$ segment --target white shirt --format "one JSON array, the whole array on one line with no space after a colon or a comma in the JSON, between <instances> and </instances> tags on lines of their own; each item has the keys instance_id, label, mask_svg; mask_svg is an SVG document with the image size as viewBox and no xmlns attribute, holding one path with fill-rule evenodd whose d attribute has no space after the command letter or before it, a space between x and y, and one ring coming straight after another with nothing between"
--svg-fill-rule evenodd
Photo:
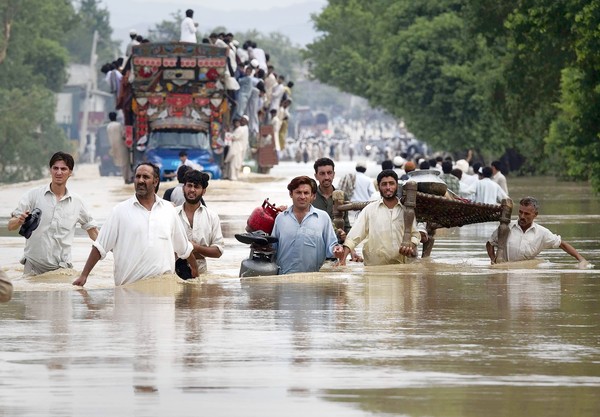
<instances>
[{"instance_id":1,"label":"white shirt","mask_svg":"<svg viewBox=\"0 0 600 417\"><path fill-rule=\"evenodd\" d=\"M404 206L398 202L391 210L386 206L381 198L363 208L347 236L344 245L353 250L362 240L367 239L363 249L364 265L382 265L398 263L406 263L406 257L399 252L404 233ZM417 246L420 241L420 234L414 219L411 230L411 242Z\"/></svg>"},{"instance_id":2,"label":"white shirt","mask_svg":"<svg viewBox=\"0 0 600 417\"><path fill-rule=\"evenodd\" d=\"M195 43L197 42L196 35L197 28L192 18L187 17L182 20L181 29L180 42L184 42Z\"/></svg>"},{"instance_id":3,"label":"white shirt","mask_svg":"<svg viewBox=\"0 0 600 417\"><path fill-rule=\"evenodd\" d=\"M483 178L470 187L468 191L473 194L473 201L477 203L494 204L498 204L502 202L502 200L508 197L504 191L500 187L497 183L493 182L490 178Z\"/></svg>"},{"instance_id":4,"label":"white shirt","mask_svg":"<svg viewBox=\"0 0 600 417\"><path fill-rule=\"evenodd\" d=\"M372 179L365 174L357 171L356 176L354 190L351 200L352 202L361 201L369 201L372 194L375 193L375 188Z\"/></svg>"},{"instance_id":5,"label":"white shirt","mask_svg":"<svg viewBox=\"0 0 600 417\"><path fill-rule=\"evenodd\" d=\"M223 254L224 248L224 241L219 218L217 214L206 207L201 205L194 213L193 220L193 228L191 227L187 216L183 209L183 205L176 207L178 216L184 227L188 240L192 241L198 244L206 246L216 246L221 254ZM196 256L199 273L206 272L207 266L206 259L203 257Z\"/></svg>"},{"instance_id":6,"label":"white shirt","mask_svg":"<svg viewBox=\"0 0 600 417\"><path fill-rule=\"evenodd\" d=\"M177 184L179 185L175 186L173 190L169 199L169 200L174 206L178 206L183 204L185 201L185 197L183 191L183 184Z\"/></svg>"},{"instance_id":7,"label":"white shirt","mask_svg":"<svg viewBox=\"0 0 600 417\"><path fill-rule=\"evenodd\" d=\"M508 194L507 181L505 176L499 171L494 175L492 176L492 180L498 184L506 194Z\"/></svg>"},{"instance_id":8,"label":"white shirt","mask_svg":"<svg viewBox=\"0 0 600 417\"><path fill-rule=\"evenodd\" d=\"M510 231L507 243L507 254L509 262L518 261L535 258L543 249L555 249L560 247L562 241L560 235L556 235L546 228L534 222L524 233L518 223L513 223L510 227ZM494 247L498 248L498 230L496 229L493 233L489 241Z\"/></svg>"},{"instance_id":9,"label":"white shirt","mask_svg":"<svg viewBox=\"0 0 600 417\"><path fill-rule=\"evenodd\" d=\"M137 281L143 278L168 273L174 273L175 263L174 252L181 258L186 259L193 250L193 246L188 240L184 229L172 204L158 196L150 212L142 206L135 196L115 206L99 233L97 240L92 244L99 250L102 260L108 252L113 250L114 258L114 281L117 286Z\"/></svg>"},{"instance_id":10,"label":"white shirt","mask_svg":"<svg viewBox=\"0 0 600 417\"><path fill-rule=\"evenodd\" d=\"M26 240L24 254L21 260L22 265L26 262L32 267L32 271L38 274L61 268L71 268L71 248L75 232L76 225L80 224L84 231L97 227L82 198L78 195L67 190L65 195L58 202L55 195L51 190L49 184L28 191L19 202L17 209L13 211L12 216L19 216L26 211L31 211L35 208L39 208L42 212L40 223L29 239Z\"/></svg>"}]
</instances>

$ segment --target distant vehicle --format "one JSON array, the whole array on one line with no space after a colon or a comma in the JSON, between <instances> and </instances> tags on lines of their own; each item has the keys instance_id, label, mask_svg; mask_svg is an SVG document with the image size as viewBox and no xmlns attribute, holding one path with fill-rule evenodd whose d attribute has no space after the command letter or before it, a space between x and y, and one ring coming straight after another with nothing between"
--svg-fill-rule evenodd
<instances>
[{"instance_id":1,"label":"distant vehicle","mask_svg":"<svg viewBox=\"0 0 600 417\"><path fill-rule=\"evenodd\" d=\"M146 43L132 47L131 68L133 76L131 110L134 121L130 129L131 140L134 144L136 162L145 160L156 164L160 169L161 179L166 179L165 175L176 171L180 163L179 152L185 150L188 154L188 158L214 179L221 179L220 160L217 160L215 150L223 148L223 121L228 110L223 79L226 68L226 49L210 45L174 42Z\"/></svg>"},{"instance_id":2,"label":"distant vehicle","mask_svg":"<svg viewBox=\"0 0 600 417\"><path fill-rule=\"evenodd\" d=\"M185 131L171 130L156 130L151 132L145 153L146 160L159 166L161 174L161 181L166 180L168 174L176 173L180 163L179 154L181 150L185 150L190 161L199 166L201 171L207 173L211 178L218 179L221 177L221 170L219 165L215 161L210 145L210 141L206 132Z\"/></svg>"}]
</instances>

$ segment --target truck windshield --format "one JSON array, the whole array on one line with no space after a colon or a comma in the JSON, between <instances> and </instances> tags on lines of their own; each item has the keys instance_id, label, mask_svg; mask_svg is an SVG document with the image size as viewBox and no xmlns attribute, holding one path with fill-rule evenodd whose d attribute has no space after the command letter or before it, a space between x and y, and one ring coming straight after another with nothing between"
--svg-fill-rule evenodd
<instances>
[{"instance_id":1,"label":"truck windshield","mask_svg":"<svg viewBox=\"0 0 600 417\"><path fill-rule=\"evenodd\" d=\"M199 149L210 150L210 143L208 135L204 132L176 131L152 131L148 143L148 149L163 148L192 149Z\"/></svg>"}]
</instances>

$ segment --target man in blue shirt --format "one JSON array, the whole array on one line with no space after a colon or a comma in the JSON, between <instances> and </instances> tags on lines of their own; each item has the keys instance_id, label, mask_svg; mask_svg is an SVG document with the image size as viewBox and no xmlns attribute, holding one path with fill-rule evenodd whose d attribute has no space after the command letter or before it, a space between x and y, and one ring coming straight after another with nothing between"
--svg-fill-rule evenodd
<instances>
[{"instance_id":1,"label":"man in blue shirt","mask_svg":"<svg viewBox=\"0 0 600 417\"><path fill-rule=\"evenodd\" d=\"M327 257L340 257L344 249L339 245L331 220L327 212L313 207L312 203L316 195L316 182L307 176L301 176L293 179L287 187L293 204L276 217L272 236L278 238L276 262L280 269L280 274L286 274L300 272L318 272Z\"/></svg>"}]
</instances>

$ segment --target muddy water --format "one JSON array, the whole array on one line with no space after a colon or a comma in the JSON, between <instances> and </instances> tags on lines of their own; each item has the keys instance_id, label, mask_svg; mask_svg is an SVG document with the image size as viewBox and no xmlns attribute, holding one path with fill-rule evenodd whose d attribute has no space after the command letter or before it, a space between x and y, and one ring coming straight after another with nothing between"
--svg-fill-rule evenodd
<instances>
[{"instance_id":1,"label":"muddy water","mask_svg":"<svg viewBox=\"0 0 600 417\"><path fill-rule=\"evenodd\" d=\"M20 277L23 239L5 230L6 218L23 192L35 184L0 187L4 197L0 205L0 264L15 286L13 301L0 305L0 416L104 416L109 415L172 416L307 416L596 416L600 407L600 201L584 186L547 179L508 179L512 197L536 195L543 203L539 221L569 240L595 267L580 270L575 260L559 250L545 252L540 260L490 268L483 244L496 225L486 224L439 231L432 258L407 265L368 268L354 264L339 269L327 264L320 273L240 280L236 275L249 250L232 236L242 230L248 213L266 197L278 204L290 203L284 188L290 176L310 172L309 166L292 163L279 166L266 181L253 177L239 183L212 181L206 201L221 214L227 247L222 259L209 260L209 273L196 282L184 283L168 276L114 289L110 257L98 264L84 290L72 288L73 270L28 279ZM133 192L114 178L98 178L91 167L82 167L70 181L71 187L85 196L101 224L114 204ZM90 246L84 234L78 232L73 253L75 270L83 268ZM337 167L338 175L353 168L348 162ZM372 164L367 173L375 176L378 170Z\"/></svg>"}]
</instances>

